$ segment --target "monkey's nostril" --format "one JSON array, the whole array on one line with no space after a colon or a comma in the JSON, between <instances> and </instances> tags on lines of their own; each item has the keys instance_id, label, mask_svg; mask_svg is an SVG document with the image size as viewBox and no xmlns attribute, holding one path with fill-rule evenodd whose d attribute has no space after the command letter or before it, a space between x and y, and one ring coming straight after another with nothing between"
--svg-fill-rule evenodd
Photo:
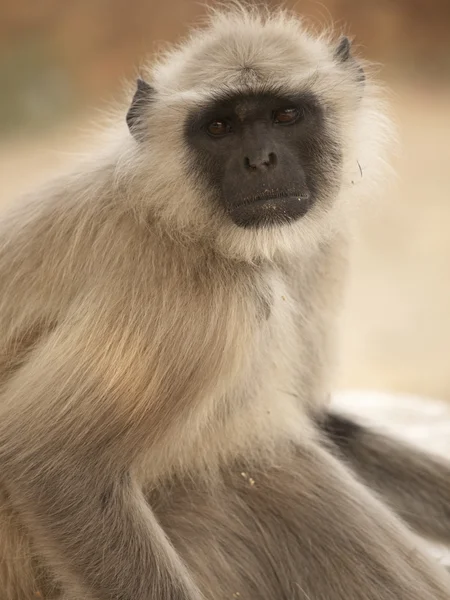
<instances>
[{"instance_id":1,"label":"monkey's nostril","mask_svg":"<svg viewBox=\"0 0 450 600\"><path fill-rule=\"evenodd\" d=\"M246 156L244 160L245 166L246 168L251 170L255 170L257 168L255 164L251 163L249 158L247 157Z\"/></svg>"},{"instance_id":2,"label":"monkey's nostril","mask_svg":"<svg viewBox=\"0 0 450 600\"><path fill-rule=\"evenodd\" d=\"M267 154L265 158L260 157L255 160L251 160L247 157L244 158L244 163L246 168L253 171L265 167L267 168L276 166L277 162L277 158L275 153L271 152L271 153Z\"/></svg>"},{"instance_id":3,"label":"monkey's nostril","mask_svg":"<svg viewBox=\"0 0 450 600\"><path fill-rule=\"evenodd\" d=\"M276 166L277 162L277 157L275 153L271 152L268 156L268 162L266 162L267 166L271 166L272 167Z\"/></svg>"}]
</instances>

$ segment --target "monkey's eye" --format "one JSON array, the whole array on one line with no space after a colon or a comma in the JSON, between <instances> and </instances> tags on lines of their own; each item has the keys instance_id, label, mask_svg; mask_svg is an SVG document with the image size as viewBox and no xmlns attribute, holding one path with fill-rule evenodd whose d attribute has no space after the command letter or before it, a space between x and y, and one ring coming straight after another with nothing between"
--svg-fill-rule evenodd
<instances>
[{"instance_id":1,"label":"monkey's eye","mask_svg":"<svg viewBox=\"0 0 450 600\"><path fill-rule=\"evenodd\" d=\"M287 108L283 109L277 110L273 112L273 122L277 124L289 125L295 123L299 119L300 115L300 111L295 108Z\"/></svg>"},{"instance_id":2,"label":"monkey's eye","mask_svg":"<svg viewBox=\"0 0 450 600\"><path fill-rule=\"evenodd\" d=\"M226 135L232 131L231 125L227 121L221 120L214 120L208 124L207 128L207 132L212 136L216 137L220 137Z\"/></svg>"}]
</instances>

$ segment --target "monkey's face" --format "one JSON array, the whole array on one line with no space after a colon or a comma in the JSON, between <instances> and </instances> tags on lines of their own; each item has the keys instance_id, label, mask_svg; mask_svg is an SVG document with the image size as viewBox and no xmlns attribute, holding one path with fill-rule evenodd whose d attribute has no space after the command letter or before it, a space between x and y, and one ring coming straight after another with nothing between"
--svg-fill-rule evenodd
<instances>
[{"instance_id":1,"label":"monkey's face","mask_svg":"<svg viewBox=\"0 0 450 600\"><path fill-rule=\"evenodd\" d=\"M211 198L218 203L237 226L254 228L278 226L302 218L318 200L327 198L340 187L341 149L328 132L322 106L312 93L285 94L278 92L253 93L225 94L191 113L187 121L185 134L188 152L192 154L191 166L212 191Z\"/></svg>"},{"instance_id":2,"label":"monkey's face","mask_svg":"<svg viewBox=\"0 0 450 600\"><path fill-rule=\"evenodd\" d=\"M128 126L137 143L133 145L133 162L138 190L152 214L173 235L180 235L188 243L196 239L218 248L224 254L252 261L260 257L272 258L277 253L306 254L343 226L349 211L368 195L384 171L382 151L388 128L369 77L365 82L360 63L352 57L349 39L334 40L309 34L300 22L281 12L269 17L236 9L216 19L200 34L163 56L148 74L149 83L140 80L127 116Z\"/></svg>"}]
</instances>

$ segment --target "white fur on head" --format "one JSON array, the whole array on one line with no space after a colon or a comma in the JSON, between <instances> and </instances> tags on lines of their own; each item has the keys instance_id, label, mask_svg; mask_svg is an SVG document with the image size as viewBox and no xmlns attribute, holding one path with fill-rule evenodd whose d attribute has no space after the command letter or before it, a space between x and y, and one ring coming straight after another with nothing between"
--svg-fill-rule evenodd
<instances>
[{"instance_id":1,"label":"white fur on head","mask_svg":"<svg viewBox=\"0 0 450 600\"><path fill-rule=\"evenodd\" d=\"M282 10L272 11L249 9L233 4L232 9L213 11L207 27L193 32L186 41L162 56L148 72L148 79L156 94L147 108L148 137L144 144L131 144L123 154L123 169L133 165L133 201L139 193L142 208L150 210L173 235L185 240L199 239L208 240L225 253L248 261L263 257L272 258L278 251L292 253L305 251L312 248L335 230L341 228L350 208L363 196L372 193L383 172L385 143L389 138L390 127L376 88L367 76L364 87L358 80L358 64L353 60L341 62L336 56L337 37L329 34L314 36L307 31L300 19ZM328 128L339 141L343 151L343 170L340 190L330 209L324 210L319 200L310 212L299 221L270 229L243 229L236 226L218 209L201 182L188 175L187 149L184 134L186 115L220 91L264 90L273 87L289 91L312 91L322 103Z\"/></svg>"}]
</instances>

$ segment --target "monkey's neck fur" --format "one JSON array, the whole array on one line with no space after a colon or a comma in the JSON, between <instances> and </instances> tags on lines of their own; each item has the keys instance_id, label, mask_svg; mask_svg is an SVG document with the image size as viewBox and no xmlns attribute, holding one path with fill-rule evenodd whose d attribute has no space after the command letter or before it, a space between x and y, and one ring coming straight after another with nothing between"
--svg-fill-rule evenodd
<instances>
[{"instance_id":1,"label":"monkey's neck fur","mask_svg":"<svg viewBox=\"0 0 450 600\"><path fill-rule=\"evenodd\" d=\"M345 242L340 238L327 241L299 267L291 264L290 259L261 260L258 264L250 264L196 249L191 253L182 246L167 252L172 261L176 255L180 262L164 265L162 272L172 269L176 273L178 299L171 298L174 327L186 340L186 353L191 355L187 367L188 371L199 369L212 387L202 385L204 392L198 397L193 390L191 404L180 407L179 417L184 426L174 423L175 431L181 433L170 460L177 467L197 465L204 472L241 454L248 460L259 460L281 450L280 443L299 442L299 431L304 445L313 433L309 426L309 418L322 411L328 399L331 383L336 306L341 292L342 280L336 280L336 269L345 267L343 253ZM184 303L190 310L182 312ZM167 473L167 464L161 470ZM216 461L211 459L216 452Z\"/></svg>"}]
</instances>

